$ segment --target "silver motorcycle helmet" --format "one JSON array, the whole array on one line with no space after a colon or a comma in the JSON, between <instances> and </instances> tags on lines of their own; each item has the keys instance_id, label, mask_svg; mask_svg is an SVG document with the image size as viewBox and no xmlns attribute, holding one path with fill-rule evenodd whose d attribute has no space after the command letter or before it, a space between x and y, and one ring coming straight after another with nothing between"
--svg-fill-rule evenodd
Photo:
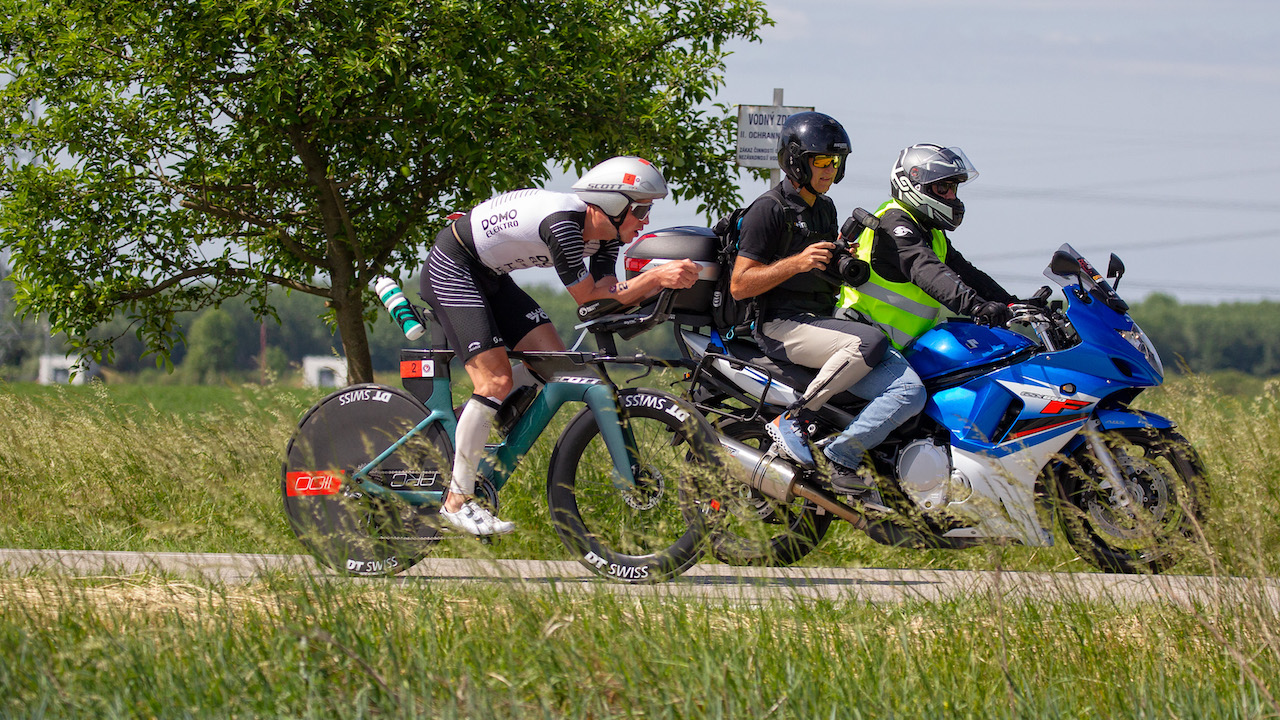
<instances>
[{"instance_id":1,"label":"silver motorcycle helmet","mask_svg":"<svg viewBox=\"0 0 1280 720\"><path fill-rule=\"evenodd\" d=\"M582 176L571 188L585 203L598 207L617 225L621 223L632 204L649 202L666 197L668 189L665 179L657 167L647 160L634 156L618 156L599 163Z\"/></svg>"},{"instance_id":2,"label":"silver motorcycle helmet","mask_svg":"<svg viewBox=\"0 0 1280 720\"><path fill-rule=\"evenodd\" d=\"M964 204L958 197L946 198L939 196L933 188L935 183L950 180L962 185L978 177L978 171L960 148L949 148L934 144L917 144L902 150L891 172L891 196L912 211L915 216L943 230L953 230L961 224L964 214Z\"/></svg>"}]
</instances>

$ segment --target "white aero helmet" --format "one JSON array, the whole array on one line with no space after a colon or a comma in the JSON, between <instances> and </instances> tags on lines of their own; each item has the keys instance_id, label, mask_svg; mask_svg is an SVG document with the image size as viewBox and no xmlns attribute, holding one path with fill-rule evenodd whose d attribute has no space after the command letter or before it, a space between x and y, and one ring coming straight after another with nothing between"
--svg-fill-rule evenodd
<instances>
[{"instance_id":1,"label":"white aero helmet","mask_svg":"<svg viewBox=\"0 0 1280 720\"><path fill-rule=\"evenodd\" d=\"M632 203L650 201L666 197L668 192L667 185L661 172L651 163L643 158L632 156L618 156L605 161L592 168L573 185L572 190L586 203L598 207L617 223L621 221Z\"/></svg>"}]
</instances>

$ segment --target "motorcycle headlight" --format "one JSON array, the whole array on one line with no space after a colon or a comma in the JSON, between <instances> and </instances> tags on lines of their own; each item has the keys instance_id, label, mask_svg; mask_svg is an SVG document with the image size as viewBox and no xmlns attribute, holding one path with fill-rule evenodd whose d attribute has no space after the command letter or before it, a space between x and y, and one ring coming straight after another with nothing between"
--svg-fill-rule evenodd
<instances>
[{"instance_id":1,"label":"motorcycle headlight","mask_svg":"<svg viewBox=\"0 0 1280 720\"><path fill-rule=\"evenodd\" d=\"M1140 352L1158 373L1162 378L1164 374L1163 365L1154 346L1142 330L1135 324L1131 329L1118 331L1121 336Z\"/></svg>"}]
</instances>

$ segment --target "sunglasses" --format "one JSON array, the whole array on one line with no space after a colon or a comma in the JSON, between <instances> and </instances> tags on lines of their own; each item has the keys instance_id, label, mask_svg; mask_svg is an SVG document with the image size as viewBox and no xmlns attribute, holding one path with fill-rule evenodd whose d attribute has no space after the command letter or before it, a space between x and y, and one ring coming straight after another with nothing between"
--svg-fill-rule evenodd
<instances>
[{"instance_id":1,"label":"sunglasses","mask_svg":"<svg viewBox=\"0 0 1280 720\"><path fill-rule=\"evenodd\" d=\"M636 220L642 222L647 220L653 207L652 203L636 203L632 202L629 206L630 213Z\"/></svg>"},{"instance_id":2,"label":"sunglasses","mask_svg":"<svg viewBox=\"0 0 1280 720\"><path fill-rule=\"evenodd\" d=\"M816 155L812 157L812 163L814 168L822 169L833 166L838 168L843 160L843 156L837 155Z\"/></svg>"},{"instance_id":3,"label":"sunglasses","mask_svg":"<svg viewBox=\"0 0 1280 720\"><path fill-rule=\"evenodd\" d=\"M944 180L933 183L932 187L935 193L942 195L944 195L956 192L960 183L956 180Z\"/></svg>"}]
</instances>

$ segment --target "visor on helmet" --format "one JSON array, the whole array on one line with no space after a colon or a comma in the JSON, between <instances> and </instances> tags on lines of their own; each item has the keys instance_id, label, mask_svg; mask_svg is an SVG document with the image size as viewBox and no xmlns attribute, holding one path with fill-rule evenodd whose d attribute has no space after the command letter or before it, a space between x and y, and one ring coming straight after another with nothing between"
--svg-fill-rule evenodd
<instances>
[{"instance_id":1,"label":"visor on helmet","mask_svg":"<svg viewBox=\"0 0 1280 720\"><path fill-rule=\"evenodd\" d=\"M944 179L955 179L958 184L963 184L978 177L978 171L960 148L943 148L923 160L916 163L906 171L909 178L916 186L925 187Z\"/></svg>"}]
</instances>

